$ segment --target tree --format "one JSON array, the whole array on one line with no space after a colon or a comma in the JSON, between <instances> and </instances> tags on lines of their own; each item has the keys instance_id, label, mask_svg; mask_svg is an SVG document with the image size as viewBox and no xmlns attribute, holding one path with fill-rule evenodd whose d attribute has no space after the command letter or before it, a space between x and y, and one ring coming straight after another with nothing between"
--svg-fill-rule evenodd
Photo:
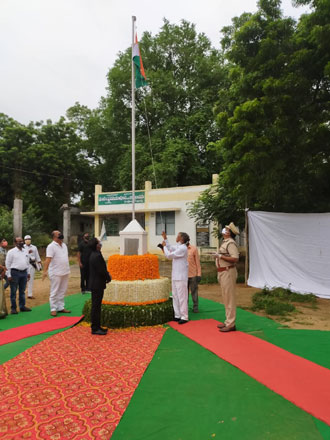
<instances>
[{"instance_id":1,"label":"tree","mask_svg":"<svg viewBox=\"0 0 330 440\"><path fill-rule=\"evenodd\" d=\"M4 203L11 208L13 197L21 197L24 201L24 208L29 207L40 216L46 230L53 229L57 226L60 219L59 209L63 203L70 203L73 199L86 193L93 194L94 186L92 167L82 149L82 142L76 131L76 126L73 122L69 122L62 118L55 124L50 121L31 124L25 126L9 118L5 115L0 115L0 161L3 171L0 177Z\"/></svg>"},{"instance_id":2,"label":"tree","mask_svg":"<svg viewBox=\"0 0 330 440\"><path fill-rule=\"evenodd\" d=\"M302 17L298 25L291 19L282 17L279 0L260 0L258 12L233 19L232 26L224 28L222 41L223 53L228 62L230 86L220 91L220 98L216 106L217 120L220 130L220 138L213 146L221 160L221 167L216 195L202 198L192 209L196 216L208 214L219 220L227 215L229 205L242 222L245 207L274 211L299 212L316 212L330 209L329 192L330 182L329 155L330 151L329 132L329 43L329 2L313 1L314 11Z\"/></svg>"},{"instance_id":3,"label":"tree","mask_svg":"<svg viewBox=\"0 0 330 440\"><path fill-rule=\"evenodd\" d=\"M198 184L209 182L213 171L206 147L208 143L218 138L219 132L214 121L213 110L219 88L224 79L222 59L218 51L212 48L210 42L204 34L197 34L195 26L185 21L178 25L174 25L165 20L160 31L155 37L146 31L141 38L140 47L146 71L149 87L138 90L136 96L136 177L137 187L142 187L145 180L152 180L155 185L154 169L159 187ZM130 78L131 50L127 49L124 53L120 53L118 58L108 74L108 94L101 102L98 116L89 127L90 145L94 145L96 155L102 158L98 171L101 182L110 190L131 189L131 91ZM150 143L152 151L153 163L151 158Z\"/></svg>"}]
</instances>

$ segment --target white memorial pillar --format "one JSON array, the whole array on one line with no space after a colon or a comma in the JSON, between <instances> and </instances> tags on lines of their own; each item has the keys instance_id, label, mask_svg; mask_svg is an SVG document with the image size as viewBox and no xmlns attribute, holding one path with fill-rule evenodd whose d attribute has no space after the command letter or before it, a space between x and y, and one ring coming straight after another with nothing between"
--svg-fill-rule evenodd
<instances>
[{"instance_id":1,"label":"white memorial pillar","mask_svg":"<svg viewBox=\"0 0 330 440\"><path fill-rule=\"evenodd\" d=\"M147 233L138 222L135 218L126 226L124 230L119 232L120 238L120 255L142 255L147 253Z\"/></svg>"}]
</instances>

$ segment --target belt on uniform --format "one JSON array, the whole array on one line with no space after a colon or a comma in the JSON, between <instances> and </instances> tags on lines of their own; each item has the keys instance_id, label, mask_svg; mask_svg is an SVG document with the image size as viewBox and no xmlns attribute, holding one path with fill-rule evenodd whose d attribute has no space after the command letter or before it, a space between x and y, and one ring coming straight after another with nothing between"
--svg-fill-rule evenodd
<instances>
[{"instance_id":1,"label":"belt on uniform","mask_svg":"<svg viewBox=\"0 0 330 440\"><path fill-rule=\"evenodd\" d=\"M15 268L11 268L11 272L13 270L20 272L26 272L27 270L28 269L20 270Z\"/></svg>"},{"instance_id":2,"label":"belt on uniform","mask_svg":"<svg viewBox=\"0 0 330 440\"><path fill-rule=\"evenodd\" d=\"M227 271L228 270L235 267L235 265L229 265L231 266L222 267L218 267L217 270L219 272Z\"/></svg>"}]
</instances>

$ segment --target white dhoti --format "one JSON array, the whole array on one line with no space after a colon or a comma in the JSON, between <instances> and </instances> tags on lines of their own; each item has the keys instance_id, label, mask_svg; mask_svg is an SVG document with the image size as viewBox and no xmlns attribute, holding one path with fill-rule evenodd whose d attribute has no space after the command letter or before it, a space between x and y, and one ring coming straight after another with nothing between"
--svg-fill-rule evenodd
<instances>
[{"instance_id":1,"label":"white dhoti","mask_svg":"<svg viewBox=\"0 0 330 440\"><path fill-rule=\"evenodd\" d=\"M173 306L175 318L184 320L188 321L188 284L187 280L183 281L184 280L172 280L172 286Z\"/></svg>"},{"instance_id":2,"label":"white dhoti","mask_svg":"<svg viewBox=\"0 0 330 440\"><path fill-rule=\"evenodd\" d=\"M64 297L68 286L69 274L60 276L58 275L53 275L49 276L51 285L50 288L50 308L51 312L54 311L60 311L64 309Z\"/></svg>"},{"instance_id":3,"label":"white dhoti","mask_svg":"<svg viewBox=\"0 0 330 440\"><path fill-rule=\"evenodd\" d=\"M31 298L33 295L33 288L35 272L35 269L31 264L29 270L30 278L27 283L28 297L29 298Z\"/></svg>"}]
</instances>

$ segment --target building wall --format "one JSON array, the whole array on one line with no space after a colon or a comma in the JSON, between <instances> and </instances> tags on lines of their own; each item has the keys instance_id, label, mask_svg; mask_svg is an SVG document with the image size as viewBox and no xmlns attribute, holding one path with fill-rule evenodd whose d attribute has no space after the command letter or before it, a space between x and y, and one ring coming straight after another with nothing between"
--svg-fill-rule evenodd
<instances>
[{"instance_id":1,"label":"building wall","mask_svg":"<svg viewBox=\"0 0 330 440\"><path fill-rule=\"evenodd\" d=\"M197 186L156 189L151 189L151 182L145 182L144 199L144 203L136 203L135 207L137 220L144 214L145 229L148 234L148 252L163 255L157 245L162 242L162 236L156 234L156 212L162 212L175 211L175 229L174 234L168 236L169 241L174 243L178 232L185 232L189 234L192 244L196 244L196 224L194 219L189 218L187 212L188 204L196 200L203 191L210 187L207 185L201 185ZM101 185L96 185L95 190L95 212L86 214L93 214L95 218L95 233L96 237L102 226L102 221L107 217L119 217L120 230L124 229L131 219L132 204L120 204L98 205L99 196L106 196L115 193L103 193ZM102 252L106 256L120 252L120 236L109 236L103 242ZM217 247L217 240L211 233L214 225L210 224L210 247ZM215 183L215 177L212 182Z\"/></svg>"}]
</instances>

